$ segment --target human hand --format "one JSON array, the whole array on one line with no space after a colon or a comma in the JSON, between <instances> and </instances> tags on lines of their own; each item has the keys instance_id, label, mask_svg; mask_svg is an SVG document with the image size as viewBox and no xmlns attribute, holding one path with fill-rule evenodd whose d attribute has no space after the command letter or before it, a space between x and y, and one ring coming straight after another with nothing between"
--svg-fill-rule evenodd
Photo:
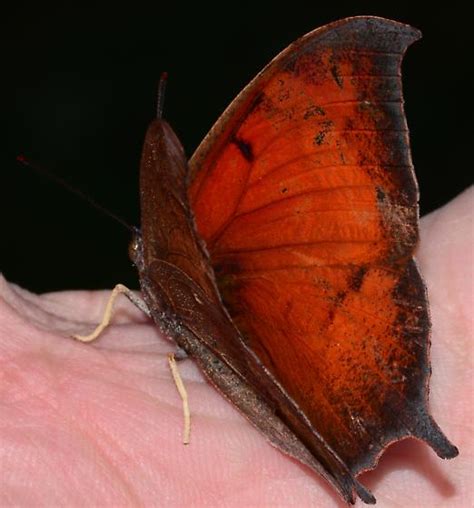
<instances>
[{"instance_id":1,"label":"human hand","mask_svg":"<svg viewBox=\"0 0 474 508\"><path fill-rule=\"evenodd\" d=\"M191 445L182 446L182 405L168 368L167 354L176 350L173 343L163 338L152 323L125 299L118 300L112 324L94 344L81 344L66 336L92 328L100 320L109 292L70 291L35 296L1 279L0 284L0 506L321 506L345 506L335 492L322 479L276 450L231 405L208 384L191 360L182 361L179 368L189 394L192 418ZM417 257L429 290L433 320L432 349L431 412L447 436L460 450L460 457L443 463L427 446L412 439L396 444L385 453L375 471L365 474L361 480L374 492L380 506L465 507L472 501L473 439L472 361L473 257L472 218L474 192L472 188L446 206L421 220L421 242Z\"/></svg>"}]
</instances>

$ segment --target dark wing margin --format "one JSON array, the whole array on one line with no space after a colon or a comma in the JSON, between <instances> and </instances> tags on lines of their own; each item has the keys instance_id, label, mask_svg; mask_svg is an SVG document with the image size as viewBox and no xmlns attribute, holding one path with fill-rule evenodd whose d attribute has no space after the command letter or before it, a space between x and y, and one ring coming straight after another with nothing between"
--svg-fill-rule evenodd
<instances>
[{"instance_id":1,"label":"dark wing margin","mask_svg":"<svg viewBox=\"0 0 474 508\"><path fill-rule=\"evenodd\" d=\"M418 238L418 190L411 160L408 133L403 107L400 67L406 48L420 37L420 32L406 25L374 17L356 17L336 22L306 35L285 49L248 85L221 116L190 160L189 197L200 235L206 243L224 305L253 353L257 352L265 370L287 396L272 398L277 412L322 465L326 476L334 478L346 500L353 503L353 488L366 503L375 500L340 469L342 463L353 477L375 466L381 453L391 443L411 436L424 440L444 459L458 454L428 413L430 325L425 287L412 257ZM272 400L264 379L255 379L258 390ZM321 455L322 451L338 458L335 462ZM291 400L291 408L280 406Z\"/></svg>"}]
</instances>

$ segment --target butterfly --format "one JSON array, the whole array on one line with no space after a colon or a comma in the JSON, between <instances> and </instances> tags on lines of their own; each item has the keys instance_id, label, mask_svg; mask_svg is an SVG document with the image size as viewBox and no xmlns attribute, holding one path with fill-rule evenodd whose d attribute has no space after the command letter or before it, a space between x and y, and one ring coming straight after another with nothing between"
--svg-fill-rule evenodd
<instances>
[{"instance_id":1,"label":"butterfly","mask_svg":"<svg viewBox=\"0 0 474 508\"><path fill-rule=\"evenodd\" d=\"M171 127L161 117L152 122L146 134L140 172L141 226L131 245L130 254L138 270L145 309L160 329L197 363L210 382L256 426L273 445L323 476L349 504L359 497L366 503L375 503L374 495L356 479L359 474L374 467L387 445L410 436L425 441L443 459L457 456L457 448L449 442L428 411L430 321L425 287L412 255L418 240L418 191L410 154L408 132L404 114L400 67L406 48L420 37L420 32L408 26L373 16L343 19L308 33L285 49L248 84L217 121L189 161Z\"/></svg>"}]
</instances>

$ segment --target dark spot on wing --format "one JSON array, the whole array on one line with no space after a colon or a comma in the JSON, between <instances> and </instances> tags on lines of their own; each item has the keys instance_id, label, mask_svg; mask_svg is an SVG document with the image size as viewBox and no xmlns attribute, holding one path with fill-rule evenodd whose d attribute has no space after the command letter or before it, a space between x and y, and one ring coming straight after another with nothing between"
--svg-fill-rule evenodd
<instances>
[{"instance_id":1,"label":"dark spot on wing","mask_svg":"<svg viewBox=\"0 0 474 508\"><path fill-rule=\"evenodd\" d=\"M340 305L343 302L347 295L346 291L340 291L336 294L335 299L335 301L336 305Z\"/></svg>"},{"instance_id":2,"label":"dark spot on wing","mask_svg":"<svg viewBox=\"0 0 474 508\"><path fill-rule=\"evenodd\" d=\"M303 118L306 120L314 116L325 116L326 114L324 110L324 109L319 106L314 105L309 108L304 114Z\"/></svg>"},{"instance_id":3,"label":"dark spot on wing","mask_svg":"<svg viewBox=\"0 0 474 508\"><path fill-rule=\"evenodd\" d=\"M381 187L377 186L376 189L376 195L378 203L383 203L386 201L387 197L385 192Z\"/></svg>"},{"instance_id":4,"label":"dark spot on wing","mask_svg":"<svg viewBox=\"0 0 474 508\"><path fill-rule=\"evenodd\" d=\"M337 308L341 306L345 299L347 295L347 291L339 291L335 296L333 299L334 304L333 305L330 309L328 313L328 322L330 326L334 321L336 310Z\"/></svg>"},{"instance_id":5,"label":"dark spot on wing","mask_svg":"<svg viewBox=\"0 0 474 508\"><path fill-rule=\"evenodd\" d=\"M247 141L242 138L236 136L232 140L232 141L237 147L241 153L244 158L249 162L252 162L254 159L253 149L251 143Z\"/></svg>"},{"instance_id":6,"label":"dark spot on wing","mask_svg":"<svg viewBox=\"0 0 474 508\"><path fill-rule=\"evenodd\" d=\"M314 139L314 143L319 146L323 143L326 134L327 133L323 130L316 135Z\"/></svg>"},{"instance_id":7,"label":"dark spot on wing","mask_svg":"<svg viewBox=\"0 0 474 508\"><path fill-rule=\"evenodd\" d=\"M322 127L322 128L315 137L314 139L314 143L319 146L323 143L326 135L331 129L334 123L330 120L325 120L320 123Z\"/></svg>"},{"instance_id":8,"label":"dark spot on wing","mask_svg":"<svg viewBox=\"0 0 474 508\"><path fill-rule=\"evenodd\" d=\"M351 276L349 280L349 288L354 291L358 292L361 289L364 278L367 271L367 267L361 266L356 269Z\"/></svg>"},{"instance_id":9,"label":"dark spot on wing","mask_svg":"<svg viewBox=\"0 0 474 508\"><path fill-rule=\"evenodd\" d=\"M250 107L249 108L249 113L251 112L260 106L260 104L262 104L266 98L266 97L263 91L257 93L252 102Z\"/></svg>"},{"instance_id":10,"label":"dark spot on wing","mask_svg":"<svg viewBox=\"0 0 474 508\"><path fill-rule=\"evenodd\" d=\"M330 70L335 82L336 82L337 86L342 89L343 87L343 79L341 75L340 76L339 68L336 66L338 65L333 65Z\"/></svg>"}]
</instances>

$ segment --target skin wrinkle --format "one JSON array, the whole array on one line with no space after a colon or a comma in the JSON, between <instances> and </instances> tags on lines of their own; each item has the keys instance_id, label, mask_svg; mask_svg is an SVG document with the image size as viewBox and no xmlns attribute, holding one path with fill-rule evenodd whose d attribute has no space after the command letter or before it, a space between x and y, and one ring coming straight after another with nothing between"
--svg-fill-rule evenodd
<instances>
[{"instance_id":1,"label":"skin wrinkle","mask_svg":"<svg viewBox=\"0 0 474 508\"><path fill-rule=\"evenodd\" d=\"M124 490L128 498L127 502L136 506L140 505L140 496L135 493L135 488L130 482L127 477L126 472L122 472L120 467L112 457L108 449L115 447L115 452L118 451L122 453L123 457L130 459L129 453L120 445L120 440L113 438L105 432L99 427L94 427L93 432L89 432L87 427L79 427L76 422L72 420L71 424L85 437L89 443L96 451L98 456L102 458L105 464L109 464L110 469L109 473L118 480L124 486Z\"/></svg>"},{"instance_id":2,"label":"skin wrinkle","mask_svg":"<svg viewBox=\"0 0 474 508\"><path fill-rule=\"evenodd\" d=\"M120 444L120 440L111 436L100 427L94 427L93 431L89 431L89 426L80 426L76 424L76 420L67 420L80 431L95 448L99 455L103 457L105 462L111 465L113 475L118 480L125 485L128 497L127 504L131 504L137 506L141 505L141 499L135 492L133 486L129 483L126 475L120 471L120 465L116 463L116 459L113 459L106 450L114 448L122 452L124 457L127 458L129 454ZM151 396L145 392L146 399L150 402L150 407L159 404L164 410L169 409L175 412L179 412L174 403L168 403L157 395ZM131 393L136 392L143 401L143 393L136 389L131 389L127 387L127 392ZM110 381L106 384L110 387ZM119 386L119 383L115 383L115 386ZM131 462L129 459L124 462ZM66 415L62 416L67 419ZM165 381L170 381L169 378Z\"/></svg>"}]
</instances>

